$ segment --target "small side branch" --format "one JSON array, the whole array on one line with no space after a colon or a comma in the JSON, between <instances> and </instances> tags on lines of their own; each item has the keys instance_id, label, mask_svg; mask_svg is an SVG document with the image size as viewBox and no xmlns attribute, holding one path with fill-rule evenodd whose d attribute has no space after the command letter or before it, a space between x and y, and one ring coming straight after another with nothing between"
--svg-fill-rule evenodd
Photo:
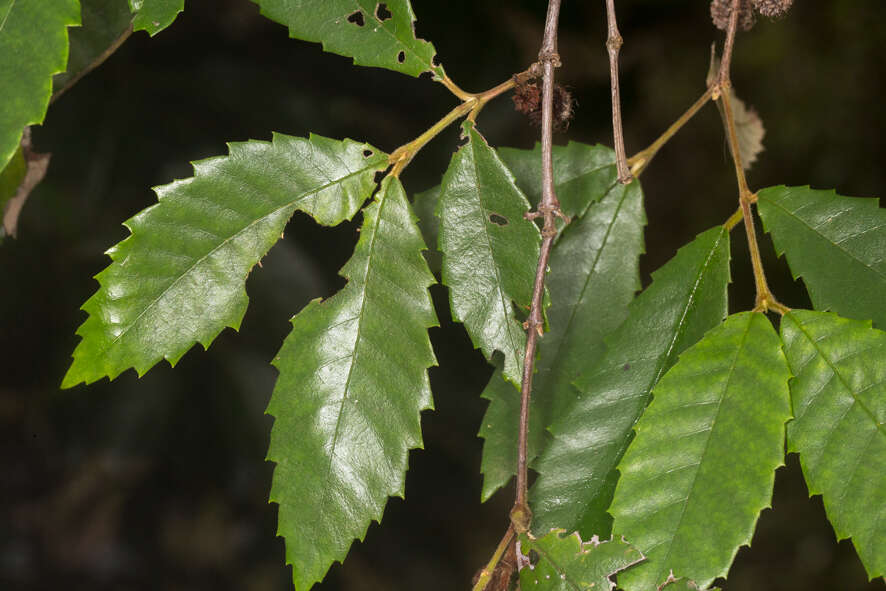
<instances>
[{"instance_id":1,"label":"small side branch","mask_svg":"<svg viewBox=\"0 0 886 591\"><path fill-rule=\"evenodd\" d=\"M612 122L618 179L623 184L630 183L633 177L626 160L620 100L618 59L623 40L618 29L617 24L614 0L605 0L606 4L608 27L608 35L606 43L609 59L611 87L612 117Z\"/></svg>"}]
</instances>

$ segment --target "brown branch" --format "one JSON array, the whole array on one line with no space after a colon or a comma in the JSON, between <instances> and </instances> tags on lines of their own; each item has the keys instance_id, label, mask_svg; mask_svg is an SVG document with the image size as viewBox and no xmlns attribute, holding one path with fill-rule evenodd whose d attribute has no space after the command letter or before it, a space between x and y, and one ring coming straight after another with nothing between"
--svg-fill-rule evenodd
<instances>
[{"instance_id":1,"label":"brown branch","mask_svg":"<svg viewBox=\"0 0 886 591\"><path fill-rule=\"evenodd\" d=\"M564 218L554 187L552 156L554 69L561 64L557 52L557 31L560 0L549 0L542 47L539 53L543 79L541 144L542 152L542 198L536 212L527 215L531 218L543 217L542 240L528 319L526 323L527 335L521 389L521 404L516 485L516 499L511 514L512 525L517 533L528 531L531 521L531 512L527 504L528 488L528 450L529 409L535 358L538 338L543 334L542 300L544 291L544 282L553 241L557 233L555 217Z\"/></svg>"},{"instance_id":2,"label":"brown branch","mask_svg":"<svg viewBox=\"0 0 886 591\"><path fill-rule=\"evenodd\" d=\"M618 30L615 9L614 0L606 0L606 5L608 25L608 35L606 43L609 59L611 87L612 122L618 179L622 184L630 183L633 177L627 165L626 160L620 101L618 57L623 40Z\"/></svg>"},{"instance_id":3,"label":"brown branch","mask_svg":"<svg viewBox=\"0 0 886 591\"><path fill-rule=\"evenodd\" d=\"M727 31L727 36L722 57L719 76L719 85L723 92L731 86L730 71L733 51L738 22L741 11L741 4L742 0L732 0L732 10Z\"/></svg>"}]
</instances>

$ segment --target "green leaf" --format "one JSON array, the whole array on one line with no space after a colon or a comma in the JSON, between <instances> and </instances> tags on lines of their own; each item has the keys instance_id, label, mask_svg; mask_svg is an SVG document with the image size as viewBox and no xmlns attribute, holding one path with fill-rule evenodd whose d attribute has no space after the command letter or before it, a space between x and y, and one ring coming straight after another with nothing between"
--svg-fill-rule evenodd
<instances>
[{"instance_id":1,"label":"green leaf","mask_svg":"<svg viewBox=\"0 0 886 591\"><path fill-rule=\"evenodd\" d=\"M542 591L608 591L615 587L611 580L611 576L643 560L643 556L638 550L622 540L612 540L601 542L596 538L584 543L578 533L564 535L566 530L556 529L541 537L537 538L524 534L519 537L520 551L524 561L528 562L532 551L537 554L537 562L522 567L520 571L520 584L522 589Z\"/></svg>"},{"instance_id":2,"label":"green leaf","mask_svg":"<svg viewBox=\"0 0 886 591\"><path fill-rule=\"evenodd\" d=\"M148 32L152 37L170 25L184 8L184 0L129 0L131 10L134 15L132 23L135 31L143 30Z\"/></svg>"},{"instance_id":3,"label":"green leaf","mask_svg":"<svg viewBox=\"0 0 886 591\"><path fill-rule=\"evenodd\" d=\"M326 51L353 58L355 64L360 65L386 68L416 77L425 72L431 72L438 80L445 76L442 66L434 64L436 51L431 43L416 38L414 27L415 17L409 0L389 0L382 2L375 0L252 0L259 5L264 16L288 27L290 37L320 43Z\"/></svg>"},{"instance_id":4,"label":"green leaf","mask_svg":"<svg viewBox=\"0 0 886 591\"><path fill-rule=\"evenodd\" d=\"M549 430L553 437L534 467L539 475L529 494L535 532L559 524L581 531L584 536L610 534L611 519L607 513L617 478L616 467L629 443L633 427L649 401L651 391L660 378L676 361L679 354L700 339L706 331L720 323L727 313L727 287L729 279L729 233L719 225L701 234L652 275L654 280L630 305L627 320L606 340L607 349L603 357L575 382L580 394L574 403L562 411Z\"/></svg>"},{"instance_id":5,"label":"green leaf","mask_svg":"<svg viewBox=\"0 0 886 591\"><path fill-rule=\"evenodd\" d=\"M74 360L61 387L71 387L82 381L90 383L106 376L112 379L131 366L141 375L164 357L173 365L197 341L206 347L225 326L238 329L248 302L244 283L249 272L279 238L293 211L305 211L322 224L333 225L352 217L375 187L374 174L388 166L387 156L371 146L349 140L339 141L313 135L308 139L275 134L272 143L257 141L230 144L230 155L196 162L194 176L156 189L160 201L125 222L132 235L108 251L114 263L96 276L102 287L82 307L90 315L77 332L83 339L74 352Z\"/></svg>"},{"instance_id":6,"label":"green leaf","mask_svg":"<svg viewBox=\"0 0 886 591\"><path fill-rule=\"evenodd\" d=\"M576 142L570 142L565 146L553 146L552 153L555 186L555 190L564 214L571 217L583 216L589 205L607 194L617 181L614 151L609 147L598 145L592 146ZM498 149L499 155L514 175L517 185L524 193L532 204L537 204L541 198L541 154L540 143L531 150L526 150L504 147Z\"/></svg>"},{"instance_id":7,"label":"green leaf","mask_svg":"<svg viewBox=\"0 0 886 591\"><path fill-rule=\"evenodd\" d=\"M886 342L886 333L872 328L870 323L843 319L829 313L795 310L782 317L781 330L787 358L795 378L790 382L795 419L787 424L788 450L798 452L810 494L821 494L827 514L839 539L851 537L870 578L886 575L886 539L883 534L886 517Z\"/></svg>"},{"instance_id":8,"label":"green leaf","mask_svg":"<svg viewBox=\"0 0 886 591\"><path fill-rule=\"evenodd\" d=\"M653 401L636 425L636 436L618 468L621 473L611 508L615 527L645 554L647 561L619 576L619 585L627 591L655 591L669 576L688 577L704 588L717 577L725 576L740 546L750 542L759 512L770 505L776 467L783 465L785 422L791 417L788 386L790 374L778 335L763 314L747 312L733 315L680 356L678 363L656 384Z\"/></svg>"},{"instance_id":9,"label":"green leaf","mask_svg":"<svg viewBox=\"0 0 886 591\"><path fill-rule=\"evenodd\" d=\"M440 220L438 245L443 254L442 278L449 291L453 319L463 323L475 346L481 349L488 360L496 350L504 354L504 376L514 384L520 385L526 335L515 315L514 304L528 309L531 299L535 272L540 246L540 233L535 224L523 217L529 210L529 204L514 183L513 177L486 141L469 121L463 127L467 143L454 154L442 181L437 213Z\"/></svg>"},{"instance_id":10,"label":"green leaf","mask_svg":"<svg viewBox=\"0 0 886 591\"><path fill-rule=\"evenodd\" d=\"M0 170L4 169L19 147L24 127L33 124L42 123L48 106L52 87L52 75L65 70L68 54L68 27L80 24L80 7L77 0L0 0L0 62L0 87L3 97L0 112Z\"/></svg>"},{"instance_id":11,"label":"green leaf","mask_svg":"<svg viewBox=\"0 0 886 591\"><path fill-rule=\"evenodd\" d=\"M132 15L126 3L122 0L81 0L82 26L69 31L69 56L65 72L53 76L53 92L57 93L69 86L107 57L128 36Z\"/></svg>"},{"instance_id":12,"label":"green leaf","mask_svg":"<svg viewBox=\"0 0 886 591\"><path fill-rule=\"evenodd\" d=\"M758 208L766 230L771 233L777 252L785 255L795 279L802 276L815 309L836 311L840 315L863 320L872 320L876 326L886 329L886 211L878 207L877 200L838 196L834 191L814 190L808 187L793 187L777 186L758 191Z\"/></svg>"},{"instance_id":13,"label":"green leaf","mask_svg":"<svg viewBox=\"0 0 886 591\"><path fill-rule=\"evenodd\" d=\"M418 224L421 230L424 241L428 248L425 254L430 269L436 273L442 269L442 254L437 248L439 229L439 219L434 213L439 201L440 187L436 186L426 191L416 194L413 201L413 209L418 219Z\"/></svg>"},{"instance_id":14,"label":"green leaf","mask_svg":"<svg viewBox=\"0 0 886 591\"><path fill-rule=\"evenodd\" d=\"M639 276L639 258L643 250L643 228L645 224L642 189L638 180L627 186L616 183L594 187L596 192L585 193L585 201L599 201L590 207L584 217L574 220L564 231L552 252L547 282L552 304L548 311L549 330L540 342L530 410L529 457L531 461L542 449L549 436L545 429L579 394L572 383L586 366L603 354L603 338L618 327L627 315L628 305L641 286ZM481 470L485 473L482 498L486 499L515 473L520 404L519 393L496 372L482 395L491 401L479 433L485 440Z\"/></svg>"},{"instance_id":15,"label":"green leaf","mask_svg":"<svg viewBox=\"0 0 886 591\"><path fill-rule=\"evenodd\" d=\"M308 589L323 577L332 562L343 560L354 538L363 539L371 520L380 521L388 495L403 496L408 450L422 445L419 412L433 407L426 369L436 363L426 330L437 323L427 289L434 281L421 254L424 245L398 178L387 177L373 204L364 211L364 221L357 248L341 274L350 280L343 290L326 301L315 300L293 319L293 327L274 363L281 371L267 412L275 417L267 459L276 462L270 499L280 504L278 533L286 538L286 562L292 564L296 590Z\"/></svg>"}]
</instances>

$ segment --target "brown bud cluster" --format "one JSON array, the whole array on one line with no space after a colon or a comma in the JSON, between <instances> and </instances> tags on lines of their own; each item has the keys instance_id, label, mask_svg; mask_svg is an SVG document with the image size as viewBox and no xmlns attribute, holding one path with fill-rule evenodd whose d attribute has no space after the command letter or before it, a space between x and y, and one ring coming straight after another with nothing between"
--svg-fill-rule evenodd
<instances>
[{"instance_id":1,"label":"brown bud cluster","mask_svg":"<svg viewBox=\"0 0 886 591\"><path fill-rule=\"evenodd\" d=\"M532 124L537 126L541 124L542 108L542 91L536 83L522 83L517 81L512 99L514 103L515 110L527 116ZM570 92L561 85L555 83L553 101L553 121L554 129L558 131L566 130L574 114L575 101Z\"/></svg>"},{"instance_id":2,"label":"brown bud cluster","mask_svg":"<svg viewBox=\"0 0 886 591\"><path fill-rule=\"evenodd\" d=\"M785 15L792 5L794 0L740 0L739 7L739 27L745 31L749 30L754 26L756 19L756 13L771 18L777 18ZM733 9L734 0L712 0L710 6L712 20L717 29L727 30Z\"/></svg>"},{"instance_id":3,"label":"brown bud cluster","mask_svg":"<svg viewBox=\"0 0 886 591\"><path fill-rule=\"evenodd\" d=\"M762 15L771 18L778 18L784 16L791 7L793 3L793 0L752 0L752 3L756 11Z\"/></svg>"},{"instance_id":4,"label":"brown bud cluster","mask_svg":"<svg viewBox=\"0 0 886 591\"><path fill-rule=\"evenodd\" d=\"M719 30L728 30L733 8L733 0L712 0L710 7L711 15L713 23ZM751 29L755 23L756 19L755 14L751 5L751 0L741 0L739 7L740 12L738 25L742 30L747 31Z\"/></svg>"}]
</instances>

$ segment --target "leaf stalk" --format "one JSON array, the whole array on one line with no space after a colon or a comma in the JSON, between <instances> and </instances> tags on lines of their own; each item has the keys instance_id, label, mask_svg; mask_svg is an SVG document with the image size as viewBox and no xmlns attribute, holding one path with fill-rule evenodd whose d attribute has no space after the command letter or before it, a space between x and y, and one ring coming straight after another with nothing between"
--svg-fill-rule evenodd
<instances>
[{"instance_id":1,"label":"leaf stalk","mask_svg":"<svg viewBox=\"0 0 886 591\"><path fill-rule=\"evenodd\" d=\"M725 47L716 84L712 86L713 98L722 101L724 124L732 156L739 192L739 203L746 232L754 275L756 290L756 294L754 311L764 312L770 310L783 314L790 309L778 301L769 288L761 258L751 209L751 205L756 199L755 194L748 187L740 152L734 116L729 91L731 87L730 68L732 54L740 10L740 0L733 0L733 9L731 14Z\"/></svg>"},{"instance_id":2,"label":"leaf stalk","mask_svg":"<svg viewBox=\"0 0 886 591\"><path fill-rule=\"evenodd\" d=\"M491 581L496 568L503 557L505 552L511 547L515 533L513 526L509 526L506 532L489 561L482 570L478 579L472 588L472 591L485 591L488 585Z\"/></svg>"}]
</instances>

